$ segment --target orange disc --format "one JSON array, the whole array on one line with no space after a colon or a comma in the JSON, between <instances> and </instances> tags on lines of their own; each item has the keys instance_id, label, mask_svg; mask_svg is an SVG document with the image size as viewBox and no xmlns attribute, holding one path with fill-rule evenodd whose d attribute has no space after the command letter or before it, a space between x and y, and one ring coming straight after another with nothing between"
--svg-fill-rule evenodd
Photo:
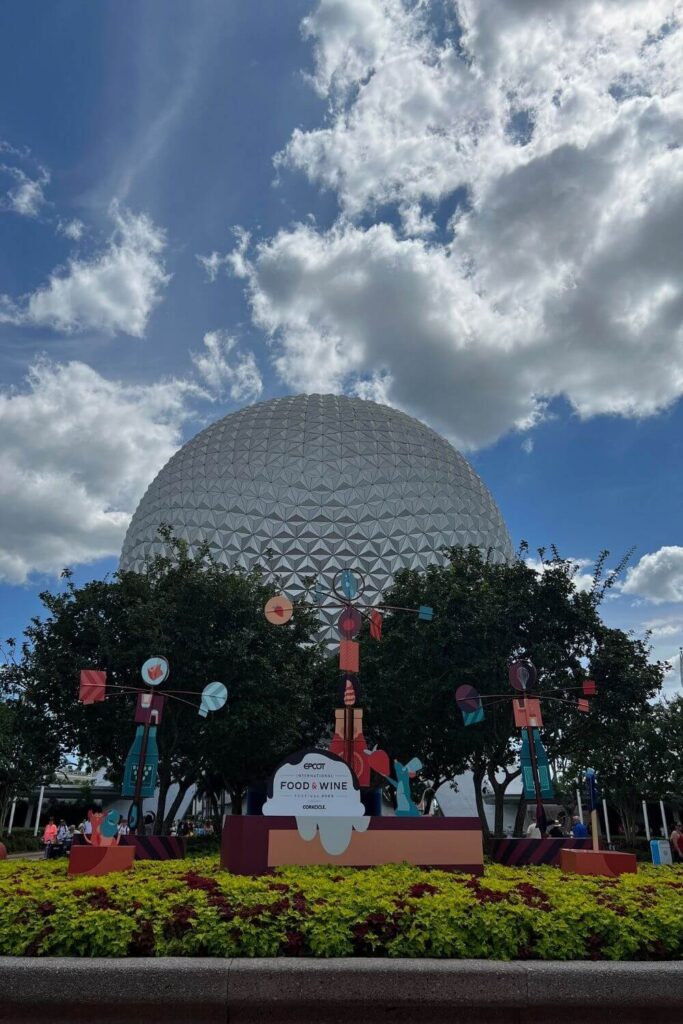
<instances>
[{"instance_id":1,"label":"orange disc","mask_svg":"<svg viewBox=\"0 0 683 1024\"><path fill-rule=\"evenodd\" d=\"M269 599L265 605L264 612L266 619L273 624L284 624L290 620L293 614L293 606L291 601L284 595L278 595Z\"/></svg>"}]
</instances>

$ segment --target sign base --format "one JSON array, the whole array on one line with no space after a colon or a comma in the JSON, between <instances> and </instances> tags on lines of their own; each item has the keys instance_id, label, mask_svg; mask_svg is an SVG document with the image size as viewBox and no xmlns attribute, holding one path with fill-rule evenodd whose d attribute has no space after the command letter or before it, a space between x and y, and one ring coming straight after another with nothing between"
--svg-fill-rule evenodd
<instances>
[{"instance_id":1,"label":"sign base","mask_svg":"<svg viewBox=\"0 0 683 1024\"><path fill-rule=\"evenodd\" d=\"M131 847L135 850L135 860L147 859L154 860L185 859L187 842L184 838L172 836L138 836L129 834L120 838L120 846Z\"/></svg>"},{"instance_id":2,"label":"sign base","mask_svg":"<svg viewBox=\"0 0 683 1024\"><path fill-rule=\"evenodd\" d=\"M603 851L564 849L561 853L560 865L563 872L594 875L601 875L614 877L624 873L637 873L637 861L636 856L632 854Z\"/></svg>"},{"instance_id":3,"label":"sign base","mask_svg":"<svg viewBox=\"0 0 683 1024\"><path fill-rule=\"evenodd\" d=\"M86 874L94 876L101 876L111 872L128 870L132 865L135 858L135 851L134 847L112 846L90 846L74 845L70 851L68 870L68 875Z\"/></svg>"},{"instance_id":4,"label":"sign base","mask_svg":"<svg viewBox=\"0 0 683 1024\"><path fill-rule=\"evenodd\" d=\"M483 852L481 826L478 817L371 817L366 831L353 831L349 845L341 855L331 855L324 850L318 833L311 841L300 837L295 818L286 816L238 816L226 817L222 835L221 866L234 874L262 874L278 866L293 865L304 866L322 864L359 867L405 862L419 866L461 871L479 875L483 873Z\"/></svg>"}]
</instances>

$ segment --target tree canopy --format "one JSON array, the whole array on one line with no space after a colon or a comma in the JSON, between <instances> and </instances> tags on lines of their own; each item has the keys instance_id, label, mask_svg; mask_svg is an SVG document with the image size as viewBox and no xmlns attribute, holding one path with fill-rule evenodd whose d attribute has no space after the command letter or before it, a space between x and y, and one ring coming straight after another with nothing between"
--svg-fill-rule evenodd
<instances>
[{"instance_id":1,"label":"tree canopy","mask_svg":"<svg viewBox=\"0 0 683 1024\"><path fill-rule=\"evenodd\" d=\"M553 552L548 560L542 553L541 571L521 560L495 564L474 547L450 549L446 565L399 572L385 598L388 604L410 608L425 604L434 607L434 621L428 624L401 613L387 615L381 644L364 637L362 658L363 698L366 711L366 735L400 757L418 753L424 764L424 775L437 785L471 768L482 824L487 828L481 797L481 781L487 776L496 798L495 832L502 832L504 793L518 773L519 732L513 721L507 666L516 658L529 658L537 668L544 723L543 739L552 760L564 756L577 747L599 748L604 733L623 736L633 716L648 712L650 699L661 686L662 666L649 664L647 646L622 632L605 628L599 616L600 600L613 581L613 576L602 577L602 559L599 563L591 591L579 591L575 585L576 565ZM486 721L466 728L454 700L455 688L465 683L473 685L484 698ZM576 703L586 678L596 679L599 688L590 715L580 714Z\"/></svg>"},{"instance_id":2,"label":"tree canopy","mask_svg":"<svg viewBox=\"0 0 683 1024\"><path fill-rule=\"evenodd\" d=\"M241 807L241 791L248 780L266 775L288 749L323 727L330 715L323 718L316 681L322 652L314 637L319 623L311 610L300 604L287 627L272 627L265 619L262 607L275 590L258 569L248 572L219 565L204 548L192 557L186 544L169 534L164 536L171 553L151 559L142 573L118 572L112 578L75 587L67 572L64 591L40 595L47 615L35 618L26 631L21 660L12 670L15 681L57 722L61 743L95 767L105 767L111 779L119 782L125 757L133 739L133 710L136 697L124 688L141 686L140 667L151 655L163 655L170 662L171 672L161 691L169 695L158 735L160 794L157 827L176 814L181 797L202 773L230 792ZM104 703L84 706L78 700L79 671L84 668L106 669L110 696ZM224 682L229 692L227 707L211 719L198 717L199 696L204 686L215 679ZM178 800L166 808L167 791L174 781L179 787Z\"/></svg>"}]
</instances>

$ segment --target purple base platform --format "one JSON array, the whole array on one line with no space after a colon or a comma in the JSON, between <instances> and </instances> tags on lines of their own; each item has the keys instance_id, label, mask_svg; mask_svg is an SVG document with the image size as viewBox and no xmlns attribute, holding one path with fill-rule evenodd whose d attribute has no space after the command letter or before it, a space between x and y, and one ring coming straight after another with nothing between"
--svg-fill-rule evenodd
<instances>
[{"instance_id":1,"label":"purple base platform","mask_svg":"<svg viewBox=\"0 0 683 1024\"><path fill-rule=\"evenodd\" d=\"M187 839L171 836L146 836L129 835L121 837L120 846L133 846L135 850L135 859L167 860L172 859L184 859L186 855Z\"/></svg>"},{"instance_id":2,"label":"purple base platform","mask_svg":"<svg viewBox=\"0 0 683 1024\"><path fill-rule=\"evenodd\" d=\"M522 837L499 839L493 841L490 853L491 858L494 862L510 866L543 865L560 866L561 850L566 849L587 850L592 849L592 842L591 838L576 839L569 837L539 839Z\"/></svg>"}]
</instances>

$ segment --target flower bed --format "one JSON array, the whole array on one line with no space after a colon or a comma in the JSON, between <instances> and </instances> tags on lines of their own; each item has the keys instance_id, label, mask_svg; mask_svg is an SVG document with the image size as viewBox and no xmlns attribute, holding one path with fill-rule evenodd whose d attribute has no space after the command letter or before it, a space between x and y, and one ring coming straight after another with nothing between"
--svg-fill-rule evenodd
<instances>
[{"instance_id":1,"label":"flower bed","mask_svg":"<svg viewBox=\"0 0 683 1024\"><path fill-rule=\"evenodd\" d=\"M563 875L556 868L509 868L488 865L483 879L401 865L362 870L327 868L290 868L257 878L234 876L220 870L215 857L186 862L137 862L131 871L102 878L67 878L65 862L0 862L0 956L213 956L217 957L306 956L326 957L365 956L567 960L598 959L621 960L683 959L683 868L645 868L617 879Z\"/></svg>"}]
</instances>

